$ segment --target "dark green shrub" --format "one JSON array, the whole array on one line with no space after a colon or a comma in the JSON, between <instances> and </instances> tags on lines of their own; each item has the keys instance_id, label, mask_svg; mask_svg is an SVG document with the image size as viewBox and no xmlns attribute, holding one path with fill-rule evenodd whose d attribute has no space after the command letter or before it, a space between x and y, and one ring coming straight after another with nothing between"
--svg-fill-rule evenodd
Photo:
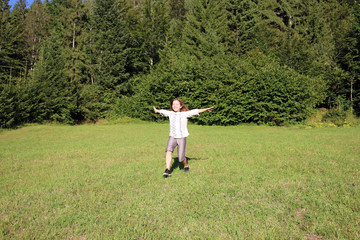
<instances>
[{"instance_id":1,"label":"dark green shrub","mask_svg":"<svg viewBox=\"0 0 360 240\"><path fill-rule=\"evenodd\" d=\"M336 108L333 108L331 109L323 115L322 121L329 123L333 123L338 126L343 126L345 122L346 118L346 112L342 110L340 110Z\"/></svg>"},{"instance_id":2,"label":"dark green shrub","mask_svg":"<svg viewBox=\"0 0 360 240\"><path fill-rule=\"evenodd\" d=\"M320 80L307 77L298 73L292 69L281 65L269 57L256 53L258 55L241 59L230 56L221 56L199 59L189 55L183 55L169 62L162 62L159 67L148 75L138 79L135 89L135 96L123 98L118 101L116 108L117 113L147 120L158 120L164 118L152 112L152 106L168 109L170 100L176 97L180 98L191 108L201 108L214 106L215 110L210 114L202 114L192 120L200 124L233 125L241 123L250 122L261 124L278 125L303 121L308 117L312 110L321 98L321 93L319 89Z\"/></svg>"}]
</instances>

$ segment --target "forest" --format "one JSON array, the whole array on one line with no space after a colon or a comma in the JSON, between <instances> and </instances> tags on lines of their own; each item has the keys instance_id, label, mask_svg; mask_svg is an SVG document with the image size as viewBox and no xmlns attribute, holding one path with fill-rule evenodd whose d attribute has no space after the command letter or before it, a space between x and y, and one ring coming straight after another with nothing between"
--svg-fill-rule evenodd
<instances>
[{"instance_id":1,"label":"forest","mask_svg":"<svg viewBox=\"0 0 360 240\"><path fill-rule=\"evenodd\" d=\"M176 97L181 99L191 108L216 107L212 114L204 114L194 119L195 123L206 125L234 125L245 123L279 125L300 123L305 120L317 109L327 109L330 115L340 116L349 113L360 116L360 58L360 5L358 1L350 0L129 0L36 0L27 9L25 0L20 0L11 8L8 0L0 0L0 128L11 128L27 123L57 122L67 124L77 124L107 118L129 117L150 121L160 121L162 117L153 113L152 106L168 109L170 100Z\"/></svg>"}]
</instances>

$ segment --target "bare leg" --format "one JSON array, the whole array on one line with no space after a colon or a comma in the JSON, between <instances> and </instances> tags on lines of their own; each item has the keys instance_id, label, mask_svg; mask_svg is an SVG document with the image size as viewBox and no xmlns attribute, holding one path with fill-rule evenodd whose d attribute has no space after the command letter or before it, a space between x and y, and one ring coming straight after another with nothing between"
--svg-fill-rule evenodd
<instances>
[{"instance_id":1,"label":"bare leg","mask_svg":"<svg viewBox=\"0 0 360 240\"><path fill-rule=\"evenodd\" d=\"M184 168L188 167L187 159L185 158L183 162L182 162L184 166Z\"/></svg>"},{"instance_id":2,"label":"bare leg","mask_svg":"<svg viewBox=\"0 0 360 240\"><path fill-rule=\"evenodd\" d=\"M166 154L166 168L170 170L172 158L172 152L171 151L167 151Z\"/></svg>"},{"instance_id":3,"label":"bare leg","mask_svg":"<svg viewBox=\"0 0 360 240\"><path fill-rule=\"evenodd\" d=\"M178 139L178 156L179 160L184 166L184 168L187 168L188 167L188 163L186 158L185 156L186 142L186 138L182 138L184 139Z\"/></svg>"}]
</instances>

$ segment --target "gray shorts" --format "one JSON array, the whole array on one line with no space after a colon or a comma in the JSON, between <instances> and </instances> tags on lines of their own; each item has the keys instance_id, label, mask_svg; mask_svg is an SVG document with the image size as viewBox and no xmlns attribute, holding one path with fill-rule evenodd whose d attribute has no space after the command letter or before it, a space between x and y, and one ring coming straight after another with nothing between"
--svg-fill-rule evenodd
<instances>
[{"instance_id":1,"label":"gray shorts","mask_svg":"<svg viewBox=\"0 0 360 240\"><path fill-rule=\"evenodd\" d=\"M186 142L186 138L175 138L170 136L167 144L166 151L168 151L173 152L176 146L178 147L178 156L179 162L181 162L185 160L185 154Z\"/></svg>"}]
</instances>

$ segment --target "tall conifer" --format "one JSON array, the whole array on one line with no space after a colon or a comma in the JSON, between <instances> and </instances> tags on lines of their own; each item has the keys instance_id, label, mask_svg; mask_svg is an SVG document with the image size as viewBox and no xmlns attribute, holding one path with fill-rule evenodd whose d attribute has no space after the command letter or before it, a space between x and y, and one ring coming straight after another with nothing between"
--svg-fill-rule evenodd
<instances>
[{"instance_id":1,"label":"tall conifer","mask_svg":"<svg viewBox=\"0 0 360 240\"><path fill-rule=\"evenodd\" d=\"M25 28L26 5L24 0L20 0L15 4L12 12L10 13L8 1L1 0L2 8L1 7L0 39L0 70L1 82L8 84L9 88L16 84L16 81L23 80L25 79L27 74L28 54L28 49L26 41Z\"/></svg>"},{"instance_id":2,"label":"tall conifer","mask_svg":"<svg viewBox=\"0 0 360 240\"><path fill-rule=\"evenodd\" d=\"M229 22L228 20L229 28L229 33L230 51L238 55L244 54L246 52L256 47L256 38L257 24L260 19L259 12L257 5L254 1L250 0L228 0L226 9L229 13L228 14Z\"/></svg>"},{"instance_id":3,"label":"tall conifer","mask_svg":"<svg viewBox=\"0 0 360 240\"><path fill-rule=\"evenodd\" d=\"M105 91L110 90L116 90L121 91L121 85L128 80L129 75L126 71L128 50L126 46L128 35L125 30L126 24L124 20L125 15L128 9L128 5L125 1L107 0L95 0L92 23L94 27L94 39L96 48L95 49L97 57L96 62L96 72L94 80L95 83L100 85Z\"/></svg>"},{"instance_id":4,"label":"tall conifer","mask_svg":"<svg viewBox=\"0 0 360 240\"><path fill-rule=\"evenodd\" d=\"M46 33L48 16L45 12L45 4L40 0L35 0L28 11L26 18L26 38L30 53L30 60L29 69L32 71L38 59L40 51L40 47L42 43L46 37Z\"/></svg>"},{"instance_id":5,"label":"tall conifer","mask_svg":"<svg viewBox=\"0 0 360 240\"><path fill-rule=\"evenodd\" d=\"M8 4L9 0L0 0L1 7L0 12L0 84L5 85L9 84L9 80L11 80L12 71L11 60L11 50L12 46L10 40L11 28L10 7Z\"/></svg>"},{"instance_id":6,"label":"tall conifer","mask_svg":"<svg viewBox=\"0 0 360 240\"><path fill-rule=\"evenodd\" d=\"M32 77L34 82L32 85L31 91L34 97L34 109L32 113L32 118L36 121L52 120L67 123L72 123L73 119L71 118L70 107L71 103L73 100L70 91L70 79L65 69L65 58L62 46L61 41L57 35L53 34L42 44L39 60L36 67L32 73Z\"/></svg>"},{"instance_id":7,"label":"tall conifer","mask_svg":"<svg viewBox=\"0 0 360 240\"><path fill-rule=\"evenodd\" d=\"M141 26L144 36L144 45L149 58L149 63L151 67L159 61L159 52L164 46L165 38L168 28L170 19L168 6L164 0L145 0L143 8L143 16Z\"/></svg>"},{"instance_id":8,"label":"tall conifer","mask_svg":"<svg viewBox=\"0 0 360 240\"><path fill-rule=\"evenodd\" d=\"M224 2L216 0L187 0L187 6L188 8L186 17L187 21L184 28L183 37L183 46L186 52L199 58L206 57L210 57L221 54L224 54L226 49L224 44L225 44L227 36L227 18Z\"/></svg>"}]
</instances>

